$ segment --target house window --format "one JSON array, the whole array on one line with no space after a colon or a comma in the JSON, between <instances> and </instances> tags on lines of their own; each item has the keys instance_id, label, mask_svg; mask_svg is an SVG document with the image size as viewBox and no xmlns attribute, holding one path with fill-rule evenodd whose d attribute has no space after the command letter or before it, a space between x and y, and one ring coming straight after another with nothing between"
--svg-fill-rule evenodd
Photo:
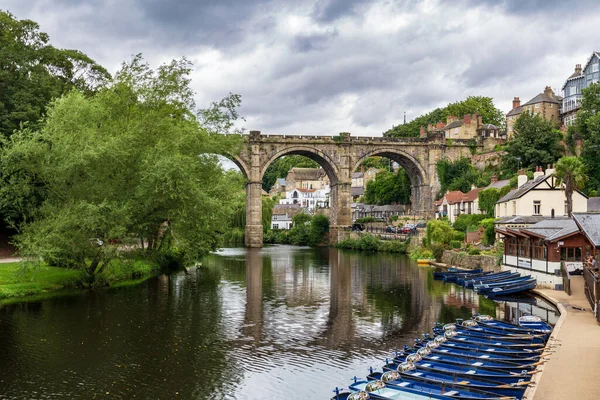
<instances>
[{"instance_id":1,"label":"house window","mask_svg":"<svg viewBox=\"0 0 600 400\"><path fill-rule=\"evenodd\" d=\"M508 238L508 255L515 256L517 255L517 242L516 238L512 237L510 238Z\"/></svg>"},{"instance_id":2,"label":"house window","mask_svg":"<svg viewBox=\"0 0 600 400\"><path fill-rule=\"evenodd\" d=\"M582 261L582 248L580 247L561 247L561 261Z\"/></svg>"},{"instance_id":3,"label":"house window","mask_svg":"<svg viewBox=\"0 0 600 400\"><path fill-rule=\"evenodd\" d=\"M540 104L538 102L536 105L535 103L535 108L539 108Z\"/></svg>"},{"instance_id":4,"label":"house window","mask_svg":"<svg viewBox=\"0 0 600 400\"><path fill-rule=\"evenodd\" d=\"M533 215L541 215L541 201L533 201Z\"/></svg>"},{"instance_id":5,"label":"house window","mask_svg":"<svg viewBox=\"0 0 600 400\"><path fill-rule=\"evenodd\" d=\"M521 257L530 257L530 240L526 238L520 240L519 245L519 251L518 256Z\"/></svg>"},{"instance_id":6,"label":"house window","mask_svg":"<svg viewBox=\"0 0 600 400\"><path fill-rule=\"evenodd\" d=\"M459 128L455 128L454 133L456 135L458 135L459 131Z\"/></svg>"},{"instance_id":7,"label":"house window","mask_svg":"<svg viewBox=\"0 0 600 400\"><path fill-rule=\"evenodd\" d=\"M516 205L516 201L514 201L512 202L513 210L512 214L513 216L516 215L516 209L517 209Z\"/></svg>"},{"instance_id":8,"label":"house window","mask_svg":"<svg viewBox=\"0 0 600 400\"><path fill-rule=\"evenodd\" d=\"M553 106L553 105L551 102L549 105L549 108L552 108Z\"/></svg>"},{"instance_id":9,"label":"house window","mask_svg":"<svg viewBox=\"0 0 600 400\"><path fill-rule=\"evenodd\" d=\"M273 229L279 229L279 225L277 224L273 224Z\"/></svg>"},{"instance_id":10,"label":"house window","mask_svg":"<svg viewBox=\"0 0 600 400\"><path fill-rule=\"evenodd\" d=\"M593 65L592 63L592 72L598 72L599 68L599 67L598 63L594 63Z\"/></svg>"},{"instance_id":11,"label":"house window","mask_svg":"<svg viewBox=\"0 0 600 400\"><path fill-rule=\"evenodd\" d=\"M540 260L545 260L546 258L546 246L544 246L544 244L543 239L536 239L534 243L534 251L533 258Z\"/></svg>"}]
</instances>

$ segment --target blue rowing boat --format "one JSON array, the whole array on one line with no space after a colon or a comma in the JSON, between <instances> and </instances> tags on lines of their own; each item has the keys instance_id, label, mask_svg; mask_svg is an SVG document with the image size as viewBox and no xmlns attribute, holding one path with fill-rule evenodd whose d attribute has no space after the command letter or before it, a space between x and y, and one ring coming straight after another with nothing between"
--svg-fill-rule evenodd
<instances>
[{"instance_id":1,"label":"blue rowing boat","mask_svg":"<svg viewBox=\"0 0 600 400\"><path fill-rule=\"evenodd\" d=\"M497 327L487 326L481 325L477 322L473 320L467 320L459 324L447 324L442 328L435 328L433 329L436 334L441 334L447 330L452 330L462 335L466 335L472 337L484 337L492 339L515 341L528 342L532 341L541 343L545 342L547 338L547 334L524 328L515 326L521 330L508 330Z\"/></svg>"},{"instance_id":2,"label":"blue rowing boat","mask_svg":"<svg viewBox=\"0 0 600 400\"><path fill-rule=\"evenodd\" d=\"M486 297L493 297L497 295L505 296L505 295L517 293L534 289L538 283L535 281L531 283L521 284L516 284L508 286L501 287L495 288L491 291L486 293Z\"/></svg>"},{"instance_id":3,"label":"blue rowing boat","mask_svg":"<svg viewBox=\"0 0 600 400\"><path fill-rule=\"evenodd\" d=\"M469 335L462 335L455 331L447 330L444 334L448 341L458 343L468 343L499 347L518 349L528 349L532 350L545 347L545 343L537 338L530 342L523 342L516 340L510 340L505 338L501 340L494 338L480 337Z\"/></svg>"},{"instance_id":4,"label":"blue rowing boat","mask_svg":"<svg viewBox=\"0 0 600 400\"><path fill-rule=\"evenodd\" d=\"M486 283L477 283L473 285L473 289L479 293L484 293L490 291L496 287L506 286L518 283L529 283L535 281L535 278L528 276L522 276L509 280Z\"/></svg>"},{"instance_id":5,"label":"blue rowing boat","mask_svg":"<svg viewBox=\"0 0 600 400\"><path fill-rule=\"evenodd\" d=\"M541 357L541 354L530 354L529 357L513 357L513 355L492 353L482 353L476 349L472 349L464 350L466 349L447 348L442 346L434 341L430 341L425 343L421 342L417 344L421 348L426 347L430 349L432 354L442 354L468 358L479 358L488 360L529 363L534 363L539 361Z\"/></svg>"},{"instance_id":6,"label":"blue rowing boat","mask_svg":"<svg viewBox=\"0 0 600 400\"><path fill-rule=\"evenodd\" d=\"M527 315L519 317L519 325L524 328L539 332L547 333L551 333L553 329L551 325L546 322L541 320L538 316Z\"/></svg>"},{"instance_id":7,"label":"blue rowing boat","mask_svg":"<svg viewBox=\"0 0 600 400\"><path fill-rule=\"evenodd\" d=\"M502 396L511 396L521 400L529 382L524 382L508 384L491 380L467 378L453 374L428 371L424 369L420 369L411 363L403 363L398 366L397 371L387 371L388 379L393 378L396 373L398 378L385 382L389 385L397 385L405 380L429 382L440 384L449 385L454 388L482 390ZM367 380L382 380L383 372L373 372L371 369L371 373L367 376Z\"/></svg>"}]
</instances>

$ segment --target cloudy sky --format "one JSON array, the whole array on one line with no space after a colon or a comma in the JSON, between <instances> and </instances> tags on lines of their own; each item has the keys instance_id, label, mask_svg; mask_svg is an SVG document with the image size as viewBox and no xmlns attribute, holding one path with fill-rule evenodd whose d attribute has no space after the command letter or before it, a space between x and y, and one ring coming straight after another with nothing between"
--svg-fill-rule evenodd
<instances>
[{"instance_id":1,"label":"cloudy sky","mask_svg":"<svg viewBox=\"0 0 600 400\"><path fill-rule=\"evenodd\" d=\"M507 113L514 95L526 101L550 85L558 91L577 63L585 63L597 45L593 27L600 26L600 11L595 0L564 1L550 0L422 0L55 0L1 0L0 8L12 12L17 18L37 21L56 47L80 49L114 73L122 62L140 51L153 66L184 55L195 64L193 82L199 105L205 105L231 92L241 94L243 101L241 113L246 119L245 128L260 130L264 133L301 134L334 134L346 130L355 135L377 136L403 119L404 111L409 120L436 107L474 95L492 96L499 108Z\"/></svg>"}]
</instances>

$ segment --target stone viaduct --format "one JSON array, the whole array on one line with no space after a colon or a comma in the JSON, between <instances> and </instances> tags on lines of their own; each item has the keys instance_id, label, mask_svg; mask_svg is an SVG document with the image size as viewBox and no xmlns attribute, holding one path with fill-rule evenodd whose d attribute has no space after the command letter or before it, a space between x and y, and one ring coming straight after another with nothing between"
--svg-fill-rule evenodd
<instances>
[{"instance_id":1,"label":"stone viaduct","mask_svg":"<svg viewBox=\"0 0 600 400\"><path fill-rule=\"evenodd\" d=\"M330 240L335 243L342 238L344 229L352 225L351 206L351 181L353 173L364 159L371 156L383 156L393 160L406 170L411 180L412 192L412 206L422 217L432 217L434 212L433 203L435 194L440 188L436 170L436 161L445 158L455 160L463 156L471 156L470 149L471 142L464 140L448 140L439 135L421 138L352 137L349 133L342 133L338 136L315 136L263 135L258 131L250 131L250 135L244 135L244 144L241 153L227 155L240 169L247 179L247 193L245 243L247 247L261 247L263 243L262 208L262 178L267 168L274 160L287 155L302 155L314 160L326 171L331 184L330 205Z\"/></svg>"}]
</instances>

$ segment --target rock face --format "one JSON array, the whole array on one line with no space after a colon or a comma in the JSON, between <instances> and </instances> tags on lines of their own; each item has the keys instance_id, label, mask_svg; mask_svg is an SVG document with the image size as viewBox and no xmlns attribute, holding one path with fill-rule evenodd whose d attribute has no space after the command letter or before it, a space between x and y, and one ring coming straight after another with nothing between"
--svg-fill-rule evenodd
<instances>
[{"instance_id":1,"label":"rock face","mask_svg":"<svg viewBox=\"0 0 600 400\"><path fill-rule=\"evenodd\" d=\"M296 154L305 156L314 160L322 166L329 179L331 188L330 211L331 240L335 242L341 237L340 232L352 224L351 209L352 198L351 192L352 176L364 159L373 156L384 156L395 161L406 170L411 180L412 188L411 202L417 213L425 218L432 217L434 213L433 196L440 188L436 168L436 162L443 158L454 160L464 157L470 157L470 147L473 141L457 139L450 141L441 136L429 135L417 138L353 137L347 131L337 136L303 136L263 135L258 131L251 131L249 135L244 136L244 145L240 154L224 154L237 164L247 179L247 204L246 247L262 247L262 222L261 186L263 175L270 164L279 157Z\"/></svg>"}]
</instances>

